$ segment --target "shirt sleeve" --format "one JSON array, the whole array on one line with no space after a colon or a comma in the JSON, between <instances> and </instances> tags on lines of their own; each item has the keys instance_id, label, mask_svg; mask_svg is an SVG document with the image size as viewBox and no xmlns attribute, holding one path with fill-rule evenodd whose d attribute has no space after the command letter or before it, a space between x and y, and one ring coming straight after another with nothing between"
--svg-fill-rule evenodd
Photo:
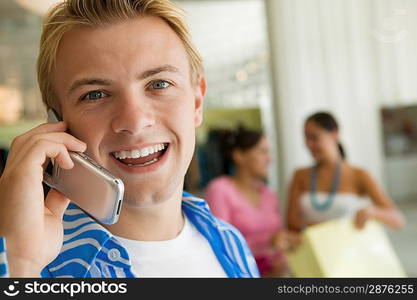
<instances>
[{"instance_id":1,"label":"shirt sleeve","mask_svg":"<svg viewBox=\"0 0 417 300\"><path fill-rule=\"evenodd\" d=\"M232 257L234 257L236 261L243 262L237 264L242 272L238 277L251 277L256 278L260 277L259 270L255 259L251 250L250 249L248 244L241 232L235 227L229 224L226 224L225 227L228 227L229 234L227 235L228 243L228 248L232 244L233 253Z\"/></svg>"},{"instance_id":2,"label":"shirt sleeve","mask_svg":"<svg viewBox=\"0 0 417 300\"><path fill-rule=\"evenodd\" d=\"M204 197L208 204L211 211L214 216L223 220L230 223L232 220L232 212L230 200L227 192L223 186L219 184L221 182L213 182L208 185L207 189L206 189Z\"/></svg>"},{"instance_id":3,"label":"shirt sleeve","mask_svg":"<svg viewBox=\"0 0 417 300\"><path fill-rule=\"evenodd\" d=\"M6 254L6 243L4 238L2 237L0 237L0 278L8 277L7 259Z\"/></svg>"}]
</instances>

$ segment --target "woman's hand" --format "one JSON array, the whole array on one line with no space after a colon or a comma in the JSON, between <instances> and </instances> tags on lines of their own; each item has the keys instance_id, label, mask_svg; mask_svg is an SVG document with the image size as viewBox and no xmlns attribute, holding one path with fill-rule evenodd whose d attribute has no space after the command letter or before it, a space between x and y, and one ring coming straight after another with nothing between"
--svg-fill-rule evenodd
<instances>
[{"instance_id":1,"label":"woman's hand","mask_svg":"<svg viewBox=\"0 0 417 300\"><path fill-rule=\"evenodd\" d=\"M374 218L374 208L371 206L370 206L357 211L355 218L355 226L359 229L363 229L365 226L367 221L370 219Z\"/></svg>"},{"instance_id":2,"label":"woman's hand","mask_svg":"<svg viewBox=\"0 0 417 300\"><path fill-rule=\"evenodd\" d=\"M355 226L359 229L363 229L366 223L370 219L374 219L379 221L386 225L387 225L394 229L400 229L404 227L406 222L404 217L400 211L393 207L380 207L373 205L360 210L356 213L355 222Z\"/></svg>"},{"instance_id":3,"label":"woman's hand","mask_svg":"<svg viewBox=\"0 0 417 300\"><path fill-rule=\"evenodd\" d=\"M273 237L272 243L274 248L284 252L289 252L293 251L297 249L301 242L301 234L297 232L294 231L282 230Z\"/></svg>"}]
</instances>

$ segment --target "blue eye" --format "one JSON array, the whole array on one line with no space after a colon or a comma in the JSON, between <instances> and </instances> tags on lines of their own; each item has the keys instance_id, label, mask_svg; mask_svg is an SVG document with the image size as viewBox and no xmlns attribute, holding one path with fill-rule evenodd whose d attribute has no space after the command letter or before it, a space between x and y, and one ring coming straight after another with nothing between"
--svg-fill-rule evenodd
<instances>
[{"instance_id":1,"label":"blue eye","mask_svg":"<svg viewBox=\"0 0 417 300\"><path fill-rule=\"evenodd\" d=\"M152 89L164 89L170 86L171 84L168 82L164 80L158 80L154 82L150 85Z\"/></svg>"},{"instance_id":2,"label":"blue eye","mask_svg":"<svg viewBox=\"0 0 417 300\"><path fill-rule=\"evenodd\" d=\"M107 96L107 94L102 91L96 90L94 91L89 92L82 97L82 100L90 100L92 101L97 100L103 98Z\"/></svg>"}]
</instances>

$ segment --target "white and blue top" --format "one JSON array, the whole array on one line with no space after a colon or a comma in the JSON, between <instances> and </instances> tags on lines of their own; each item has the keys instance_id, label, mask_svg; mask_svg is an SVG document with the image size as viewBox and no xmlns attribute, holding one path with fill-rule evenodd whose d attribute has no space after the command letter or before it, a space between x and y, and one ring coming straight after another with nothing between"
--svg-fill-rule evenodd
<instances>
[{"instance_id":1,"label":"white and blue top","mask_svg":"<svg viewBox=\"0 0 417 300\"><path fill-rule=\"evenodd\" d=\"M64 240L62 248L58 256L48 265L42 271L40 275L47 278L69 277L80 278L115 278L138 277L132 270L131 260L128 252L111 233L99 224L74 204L70 203L63 217L64 235ZM182 210L185 215L207 240L228 277L259 277L259 272L251 251L241 233L231 225L213 216L204 200L196 197L186 192L183 192ZM0 277L8 277L5 239L0 237Z\"/></svg>"}]
</instances>

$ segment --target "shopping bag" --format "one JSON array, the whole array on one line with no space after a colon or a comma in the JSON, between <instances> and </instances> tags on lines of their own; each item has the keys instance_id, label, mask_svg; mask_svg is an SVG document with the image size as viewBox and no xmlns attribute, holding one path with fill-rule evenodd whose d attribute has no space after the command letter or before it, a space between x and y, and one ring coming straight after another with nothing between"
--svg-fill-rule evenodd
<instances>
[{"instance_id":1,"label":"shopping bag","mask_svg":"<svg viewBox=\"0 0 417 300\"><path fill-rule=\"evenodd\" d=\"M355 227L352 219L344 218L327 221L307 228L302 234L302 240L301 244L295 251L286 253L287 260L292 273L296 277L406 277L403 267L393 248L389 239L382 225L376 221L372 220L367 222L364 228L360 230Z\"/></svg>"}]
</instances>

